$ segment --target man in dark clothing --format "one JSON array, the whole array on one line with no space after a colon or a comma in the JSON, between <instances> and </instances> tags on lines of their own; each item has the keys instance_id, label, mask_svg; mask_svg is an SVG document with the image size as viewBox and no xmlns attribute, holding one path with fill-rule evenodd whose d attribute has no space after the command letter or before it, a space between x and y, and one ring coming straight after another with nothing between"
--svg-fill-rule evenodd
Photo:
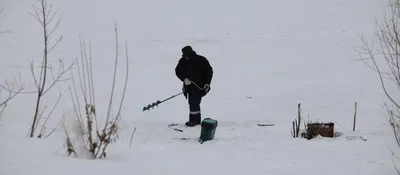
<instances>
[{"instance_id":1,"label":"man in dark clothing","mask_svg":"<svg viewBox=\"0 0 400 175\"><path fill-rule=\"evenodd\" d=\"M210 64L208 60L203 56L199 55L193 50L191 46L185 46L182 50L182 57L179 61L175 69L176 76L183 82L183 92L185 96L188 100L190 112L189 117L189 121L184 124L187 126L193 126L201 124L201 115L200 104L202 99L210 90L210 85L213 75L213 69Z\"/></svg>"}]
</instances>

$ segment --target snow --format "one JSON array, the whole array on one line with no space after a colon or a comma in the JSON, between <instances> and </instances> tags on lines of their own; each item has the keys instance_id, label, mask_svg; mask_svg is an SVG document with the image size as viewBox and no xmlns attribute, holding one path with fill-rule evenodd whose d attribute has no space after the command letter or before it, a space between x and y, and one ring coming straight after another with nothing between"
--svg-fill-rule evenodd
<instances>
[{"instance_id":1,"label":"snow","mask_svg":"<svg viewBox=\"0 0 400 175\"><path fill-rule=\"evenodd\" d=\"M79 35L92 42L96 91L99 113L104 114L108 102L115 49L113 27L117 23L121 42L127 41L129 45L130 63L130 76L127 94L122 116L120 139L109 147L107 158L100 160L89 160L66 155L64 146L65 135L61 128L47 139L26 139L32 118L35 100L35 94L22 94L10 103L0 121L0 173L5 175L44 174L74 175L83 174L205 174L274 174L278 175L299 174L362 174L366 175L387 174L396 174L391 150L396 150L394 139L381 107L384 97L376 74L358 59L358 54L354 48L362 45L358 34L363 34L370 40L374 39L375 20L388 10L387 2L375 0L315 0L293 1L263 0L239 1L228 0L210 1L156 0L136 1L53 0L54 8L61 8L58 17L62 22L54 36L64 35L64 39L53 52L54 63L58 57L72 62L79 54ZM32 0L1 0L0 7L5 10L0 16L0 31L4 29L12 32L0 35L1 79L20 74L23 82L30 89L34 88L29 69L29 60L40 60L42 49L41 27L29 13L37 2ZM200 145L197 141L201 127L183 128L183 132L174 131L166 126L172 122L184 123L188 118L188 107L184 97L180 96L146 112L142 112L142 107L157 100L161 100L180 92L181 84L174 74L174 68L181 54L180 48L190 44L198 53L207 57L214 68L214 76L210 93L202 101L203 116L217 119L219 123L214 140ZM305 120L335 122L335 131L343 135L335 138L295 139L290 135L291 123L297 116L297 105L302 102L302 113ZM48 124L51 129L57 127L61 115L68 115L72 107L68 96L65 96ZM354 101L359 103L356 132L352 131ZM51 104L64 89L58 86L47 98ZM259 127L256 123L272 123L276 126ZM137 130L130 145L130 137L135 126ZM182 136L190 140L173 140Z\"/></svg>"}]
</instances>

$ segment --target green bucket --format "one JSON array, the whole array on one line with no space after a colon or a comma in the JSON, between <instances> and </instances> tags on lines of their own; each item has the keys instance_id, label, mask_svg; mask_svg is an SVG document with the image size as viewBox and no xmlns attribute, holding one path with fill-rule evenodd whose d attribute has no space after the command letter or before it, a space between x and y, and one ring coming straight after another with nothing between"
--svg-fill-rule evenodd
<instances>
[{"instance_id":1,"label":"green bucket","mask_svg":"<svg viewBox=\"0 0 400 175\"><path fill-rule=\"evenodd\" d=\"M215 136L216 129L218 125L218 121L214 119L208 118L206 118L202 121L201 126L201 132L200 136L199 141L200 142L202 143L206 141L213 140Z\"/></svg>"}]
</instances>

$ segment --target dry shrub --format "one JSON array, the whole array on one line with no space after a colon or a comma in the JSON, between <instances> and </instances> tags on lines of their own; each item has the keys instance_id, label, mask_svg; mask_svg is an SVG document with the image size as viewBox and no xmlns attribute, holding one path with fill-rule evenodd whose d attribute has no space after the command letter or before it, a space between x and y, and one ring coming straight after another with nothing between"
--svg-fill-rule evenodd
<instances>
[{"instance_id":1,"label":"dry shrub","mask_svg":"<svg viewBox=\"0 0 400 175\"><path fill-rule=\"evenodd\" d=\"M76 120L79 124L79 131L83 136L81 140L92 157L93 158L99 158L106 157L106 151L110 143L118 139L119 127L119 122L121 118L121 110L123 105L128 82L129 66L129 62L127 43L125 45L125 78L121 96L117 105L118 110L113 116L111 110L115 96L116 76L118 68L119 51L118 34L117 27L115 23L115 32L116 48L114 70L111 86L110 96L107 113L99 115L97 112L95 90L96 90L93 77L93 64L91 42L87 45L85 40L81 38L81 57L76 59L75 66L76 64L75 71L71 71L72 85L69 90L70 95L73 105L75 117L76 115ZM72 140L68 135L67 136L67 140ZM107 101L103 99L99 99L102 101ZM69 152L73 152L72 148ZM68 148L74 147L73 145Z\"/></svg>"}]
</instances>

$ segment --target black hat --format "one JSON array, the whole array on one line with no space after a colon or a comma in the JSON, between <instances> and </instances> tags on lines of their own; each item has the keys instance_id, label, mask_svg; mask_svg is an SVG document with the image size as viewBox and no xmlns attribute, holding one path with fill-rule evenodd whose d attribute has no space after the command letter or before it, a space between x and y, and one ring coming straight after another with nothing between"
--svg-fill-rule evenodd
<instances>
[{"instance_id":1,"label":"black hat","mask_svg":"<svg viewBox=\"0 0 400 175\"><path fill-rule=\"evenodd\" d=\"M192 48L191 46L186 46L182 48L182 52L183 56L192 56L196 55L196 53Z\"/></svg>"}]
</instances>

